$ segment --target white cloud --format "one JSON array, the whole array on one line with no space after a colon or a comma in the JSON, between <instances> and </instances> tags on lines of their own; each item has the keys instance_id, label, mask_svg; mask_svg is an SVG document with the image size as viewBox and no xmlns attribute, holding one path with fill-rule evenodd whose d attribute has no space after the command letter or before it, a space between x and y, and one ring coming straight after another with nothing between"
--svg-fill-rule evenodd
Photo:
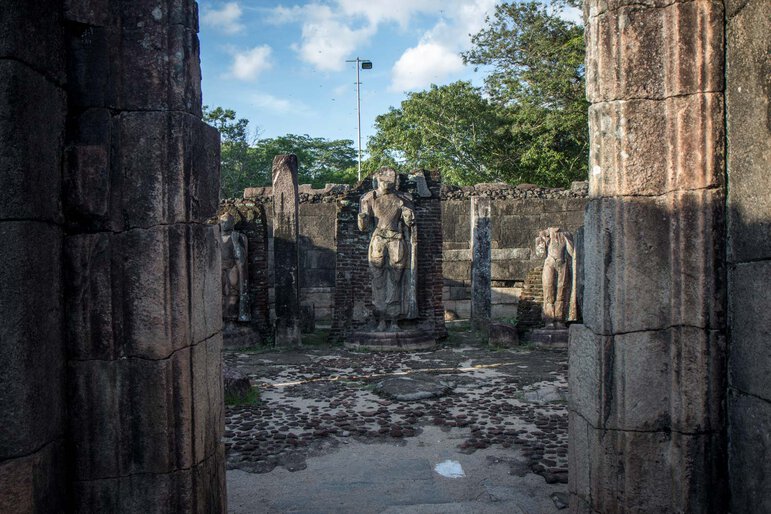
<instances>
[{"instance_id":1,"label":"white cloud","mask_svg":"<svg viewBox=\"0 0 771 514\"><path fill-rule=\"evenodd\" d=\"M440 82L447 77L463 70L464 66L461 58L458 53L436 43L428 42L421 42L416 46L405 51L393 67L391 89L397 91L402 91L426 87L430 84Z\"/></svg>"},{"instance_id":2,"label":"white cloud","mask_svg":"<svg viewBox=\"0 0 771 514\"><path fill-rule=\"evenodd\" d=\"M306 115L312 113L312 110L305 104L301 102L277 97L271 94L258 92L250 95L250 102L256 107L263 109L272 111L280 114L287 113L291 113L299 115Z\"/></svg>"},{"instance_id":3,"label":"white cloud","mask_svg":"<svg viewBox=\"0 0 771 514\"><path fill-rule=\"evenodd\" d=\"M231 70L231 75L235 78L246 81L254 81L260 73L272 67L271 57L272 51L271 47L267 45L262 45L243 52L236 52L234 55L234 61Z\"/></svg>"},{"instance_id":4,"label":"white cloud","mask_svg":"<svg viewBox=\"0 0 771 514\"><path fill-rule=\"evenodd\" d=\"M212 8L205 10L201 18L203 24L218 29L227 34L235 34L240 32L244 29L244 25L239 22L242 14L242 8L235 2L230 2L223 5L221 9L217 10Z\"/></svg>"},{"instance_id":5,"label":"white cloud","mask_svg":"<svg viewBox=\"0 0 771 514\"><path fill-rule=\"evenodd\" d=\"M403 27L407 25L411 18L418 13L435 12L439 14L443 6L453 2L437 0L337 0L338 5L344 15L352 17L360 16L365 18L373 25L388 22L395 22Z\"/></svg>"},{"instance_id":6,"label":"white cloud","mask_svg":"<svg viewBox=\"0 0 771 514\"><path fill-rule=\"evenodd\" d=\"M375 34L377 27L373 25L366 25L360 28L352 28L326 5L310 4L304 8L305 20L302 27L302 35L301 42L293 47L298 53L302 60L313 65L317 69L323 71L338 71L344 68L346 59Z\"/></svg>"},{"instance_id":7,"label":"white cloud","mask_svg":"<svg viewBox=\"0 0 771 514\"><path fill-rule=\"evenodd\" d=\"M429 30L425 32L417 45L406 50L393 66L390 90L399 91L424 88L433 83L440 83L462 72L464 67L460 53L470 47L472 35L482 29L486 15L491 13L497 0L459 0L446 3L442 18Z\"/></svg>"}]
</instances>

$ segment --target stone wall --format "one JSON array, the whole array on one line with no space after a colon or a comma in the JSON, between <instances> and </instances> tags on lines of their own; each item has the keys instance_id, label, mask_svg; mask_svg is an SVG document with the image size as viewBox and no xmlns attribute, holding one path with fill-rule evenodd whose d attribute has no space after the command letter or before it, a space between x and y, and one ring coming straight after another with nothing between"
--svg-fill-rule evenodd
<instances>
[{"instance_id":1,"label":"stone wall","mask_svg":"<svg viewBox=\"0 0 771 514\"><path fill-rule=\"evenodd\" d=\"M330 338L334 341L344 341L350 332L365 326L369 318L372 307L369 268L367 256L370 239L369 234L358 230L357 220L360 196L373 189L372 179L366 178L356 187L342 195L338 200L336 231L337 246L334 315ZM418 327L434 335L438 339L446 336L442 298L442 261L441 257L442 241L439 172L426 172L426 181L432 197L422 198L417 194L417 185L402 174L400 181L400 190L412 193L415 203L418 238L418 267L417 298L419 314L417 320Z\"/></svg>"},{"instance_id":2,"label":"stone wall","mask_svg":"<svg viewBox=\"0 0 771 514\"><path fill-rule=\"evenodd\" d=\"M771 200L771 122L769 115L771 28L768 1L750 0L745 2L726 2L726 92L728 207L728 278L729 292L728 313L730 325L729 340L728 442L731 495L730 512L771 512L771 344Z\"/></svg>"},{"instance_id":3,"label":"stone wall","mask_svg":"<svg viewBox=\"0 0 771 514\"><path fill-rule=\"evenodd\" d=\"M219 139L216 131L202 122L196 4L191 0L29 2L12 0L4 3L0 26L0 230L1 234L0 362L0 512L225 512L220 299L218 229L203 222L216 212L219 183Z\"/></svg>"},{"instance_id":4,"label":"stone wall","mask_svg":"<svg viewBox=\"0 0 771 514\"><path fill-rule=\"evenodd\" d=\"M471 299L471 236L470 217L471 197L491 198L491 245L492 319L520 318L518 306L528 273L543 265L543 259L534 255L535 240L539 231L551 226L558 226L574 233L583 223L583 213L587 200L587 183L578 181L569 190L538 188L527 184L514 187L501 184L480 184L463 188L443 187L442 194L444 277L443 293L445 308L454 312L461 319L469 318ZM536 325L540 320L540 304L534 303L528 298L532 305L524 310L529 313L524 320L526 325Z\"/></svg>"}]
</instances>

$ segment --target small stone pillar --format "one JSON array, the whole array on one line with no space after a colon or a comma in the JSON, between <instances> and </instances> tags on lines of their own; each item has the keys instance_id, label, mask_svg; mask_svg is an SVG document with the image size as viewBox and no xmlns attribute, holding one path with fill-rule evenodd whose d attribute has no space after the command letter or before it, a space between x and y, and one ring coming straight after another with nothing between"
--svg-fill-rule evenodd
<instances>
[{"instance_id":1,"label":"small stone pillar","mask_svg":"<svg viewBox=\"0 0 771 514\"><path fill-rule=\"evenodd\" d=\"M488 329L491 315L491 198L471 197L471 253L472 257L471 276L471 315L472 329L486 333Z\"/></svg>"},{"instance_id":2,"label":"small stone pillar","mask_svg":"<svg viewBox=\"0 0 771 514\"><path fill-rule=\"evenodd\" d=\"M273 163L273 226L275 281L275 305L276 319L275 346L296 346L300 344L300 332L299 316L300 312L299 289L299 251L298 236L299 232L298 217L298 182L297 178L298 162L295 154L282 154L275 157Z\"/></svg>"}]
</instances>

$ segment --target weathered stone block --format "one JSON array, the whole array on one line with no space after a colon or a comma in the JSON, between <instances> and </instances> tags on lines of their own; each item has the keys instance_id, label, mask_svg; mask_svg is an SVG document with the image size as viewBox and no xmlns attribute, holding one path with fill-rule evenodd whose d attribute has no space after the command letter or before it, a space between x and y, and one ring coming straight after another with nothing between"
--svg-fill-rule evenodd
<instances>
[{"instance_id":1,"label":"weathered stone block","mask_svg":"<svg viewBox=\"0 0 771 514\"><path fill-rule=\"evenodd\" d=\"M64 130L65 100L63 92L52 84L42 75L22 63L0 59L0 74L3 78L0 88L0 138L3 142L0 150L0 219L25 219L57 222L61 221L60 204L55 200L61 196L61 168ZM15 14L8 11L14 7L5 5L3 9L4 13L3 20L0 24L0 41L9 35L11 27L7 27L5 33L1 31L7 19L15 19ZM32 23L22 23L23 26L33 27Z\"/></svg>"},{"instance_id":2,"label":"weathered stone block","mask_svg":"<svg viewBox=\"0 0 771 514\"><path fill-rule=\"evenodd\" d=\"M601 103L590 106L590 193L594 196L641 195L659 195L670 191L688 189L694 190L722 185L724 178L724 117L722 95L718 93L705 93L657 101L645 99Z\"/></svg>"},{"instance_id":3,"label":"weathered stone block","mask_svg":"<svg viewBox=\"0 0 771 514\"><path fill-rule=\"evenodd\" d=\"M539 264L534 264L533 261L527 261L512 260L508 261L492 261L491 272L492 280L513 280L524 281L526 278L529 271Z\"/></svg>"},{"instance_id":4,"label":"weathered stone block","mask_svg":"<svg viewBox=\"0 0 771 514\"><path fill-rule=\"evenodd\" d=\"M188 286L189 273L187 227L183 225L172 225L129 231L114 237L114 244L119 245L122 260L119 273L124 297L123 320L124 355L155 359L165 359L175 350L189 345L191 340L189 311L190 307L190 292Z\"/></svg>"},{"instance_id":5,"label":"weathered stone block","mask_svg":"<svg viewBox=\"0 0 771 514\"><path fill-rule=\"evenodd\" d=\"M713 251L723 234L722 195L717 189L672 194L656 198L630 198L606 199L590 202L586 213L584 313L584 322L596 333L628 332L659 329L674 325L698 326L717 329L721 326L723 297L719 279L721 266L719 253Z\"/></svg>"},{"instance_id":6,"label":"weathered stone block","mask_svg":"<svg viewBox=\"0 0 771 514\"><path fill-rule=\"evenodd\" d=\"M771 31L771 21L767 15L768 7L763 1L729 1L729 10L739 12L728 20L726 30L726 81L727 167L730 186L728 190L728 215L729 219L728 254L729 261L736 262L771 258L771 183L768 179L768 171L771 167L771 127L768 122L769 97L767 80L768 74L768 56L771 51L771 43L766 35Z\"/></svg>"},{"instance_id":7,"label":"weathered stone block","mask_svg":"<svg viewBox=\"0 0 771 514\"><path fill-rule=\"evenodd\" d=\"M518 287L491 287L491 300L493 304L518 304L522 289Z\"/></svg>"},{"instance_id":8,"label":"weathered stone block","mask_svg":"<svg viewBox=\"0 0 771 514\"><path fill-rule=\"evenodd\" d=\"M190 166L191 167L190 180L189 220L201 223L215 216L219 205L220 183L220 136L218 131L198 119L191 118L190 121L192 125L191 140L187 142L192 154Z\"/></svg>"},{"instance_id":9,"label":"weathered stone block","mask_svg":"<svg viewBox=\"0 0 771 514\"><path fill-rule=\"evenodd\" d=\"M723 7L721 2L706 1L690 2L677 2L667 5L658 4L656 8L640 8L639 3L596 0L587 3L586 9L589 15L586 26L587 56L587 95L592 103L629 98L642 98L657 99L700 92L721 91L723 87ZM671 44L660 44L666 40Z\"/></svg>"},{"instance_id":10,"label":"weathered stone block","mask_svg":"<svg viewBox=\"0 0 771 514\"><path fill-rule=\"evenodd\" d=\"M462 282L470 280L471 274L471 260L467 261L447 261L443 262L443 277Z\"/></svg>"},{"instance_id":11,"label":"weathered stone block","mask_svg":"<svg viewBox=\"0 0 771 514\"><path fill-rule=\"evenodd\" d=\"M32 453L53 440L62 436L64 343L62 338L63 326L61 274L62 233L60 228L46 223L0 221L0 292L0 364L0 411L4 420L0 425L0 461Z\"/></svg>"},{"instance_id":12,"label":"weathered stone block","mask_svg":"<svg viewBox=\"0 0 771 514\"><path fill-rule=\"evenodd\" d=\"M0 512L8 513L37 512L55 512L60 511L67 500L63 485L65 472L62 463L65 456L59 440L47 445L30 455L2 461L0 467Z\"/></svg>"},{"instance_id":13,"label":"weathered stone block","mask_svg":"<svg viewBox=\"0 0 771 514\"><path fill-rule=\"evenodd\" d=\"M729 451L731 494L731 512L771 512L771 495L765 493L771 490L771 475L767 472L771 455L771 433L768 429L771 425L771 402L732 389L729 396L729 424L730 428Z\"/></svg>"},{"instance_id":14,"label":"weathered stone block","mask_svg":"<svg viewBox=\"0 0 771 514\"><path fill-rule=\"evenodd\" d=\"M191 277L190 281L191 333L191 341L195 344L211 337L222 330L222 306L221 260L219 229L219 225L203 225L193 224L189 226L190 234L190 267Z\"/></svg>"},{"instance_id":15,"label":"weathered stone block","mask_svg":"<svg viewBox=\"0 0 771 514\"><path fill-rule=\"evenodd\" d=\"M516 318L518 313L518 308L517 304L492 304L491 309L491 319L508 320Z\"/></svg>"},{"instance_id":16,"label":"weathered stone block","mask_svg":"<svg viewBox=\"0 0 771 514\"><path fill-rule=\"evenodd\" d=\"M768 377L771 366L771 352L768 345L771 340L771 317L768 312L771 301L771 261L738 264L731 272L729 302L731 317L731 343L729 369L731 385L741 391L771 401L771 382Z\"/></svg>"},{"instance_id":17,"label":"weathered stone block","mask_svg":"<svg viewBox=\"0 0 771 514\"><path fill-rule=\"evenodd\" d=\"M192 422L189 428L193 442L192 455L193 463L197 465L216 454L221 442L224 432L225 421L224 412L224 388L222 370L222 334L216 334L211 338L192 347L191 353L192 365L192 372L189 392L183 388L179 391L180 396L189 394L192 401Z\"/></svg>"},{"instance_id":18,"label":"weathered stone block","mask_svg":"<svg viewBox=\"0 0 771 514\"><path fill-rule=\"evenodd\" d=\"M604 395L603 364L603 356L610 343L610 337L595 334L586 326L578 324L572 324L569 330L570 341L568 347L570 364L568 369L569 409L588 422L594 427L601 427L604 408L602 403ZM586 449L576 449L580 453ZM588 497L586 491L583 497Z\"/></svg>"},{"instance_id":19,"label":"weathered stone block","mask_svg":"<svg viewBox=\"0 0 771 514\"><path fill-rule=\"evenodd\" d=\"M188 468L195 463L194 442L194 414L193 403L201 400L195 397L191 380L202 381L209 386L216 386L200 368L195 369L195 360L191 362L191 348L187 347L176 352L170 358L158 360L131 358L112 361L73 361L70 366L74 384L71 394L70 427L74 439L76 480L96 480L101 478L149 473L167 473ZM212 396L221 395L221 386L211 391ZM220 372L216 363L208 362L214 366L208 373ZM203 409L196 415L204 417L209 414ZM202 387L196 391L206 397Z\"/></svg>"},{"instance_id":20,"label":"weathered stone block","mask_svg":"<svg viewBox=\"0 0 771 514\"><path fill-rule=\"evenodd\" d=\"M3 15L0 19L0 59L7 59L21 62L47 75L49 79L60 84L65 81L64 72L65 51L62 39L63 29L61 14L61 2L53 0L44 0L33 2L25 0L9 0L3 3ZM36 127L38 130L46 128L43 124ZM45 100L46 96L41 96L40 100ZM39 150L43 147L31 147ZM2 77L7 76L3 70Z\"/></svg>"},{"instance_id":21,"label":"weathered stone block","mask_svg":"<svg viewBox=\"0 0 771 514\"><path fill-rule=\"evenodd\" d=\"M76 235L67 237L64 250L64 277L66 290L65 303L67 321L65 329L68 352L71 358L79 360L94 359L107 360L117 358L121 352L116 347L114 335L114 325L118 325L113 316L114 299L120 301L120 286L113 290L113 261L111 235L106 233Z\"/></svg>"},{"instance_id":22,"label":"weathered stone block","mask_svg":"<svg viewBox=\"0 0 771 514\"><path fill-rule=\"evenodd\" d=\"M182 25L166 25L164 14L158 3L148 7L144 1L121 4L136 12L137 23L124 25L121 35L121 47L119 75L115 78L121 86L118 107L125 110L177 110L187 112L197 116L201 116L200 65L198 57L198 38L193 30Z\"/></svg>"},{"instance_id":23,"label":"weathered stone block","mask_svg":"<svg viewBox=\"0 0 771 514\"><path fill-rule=\"evenodd\" d=\"M491 345L506 347L517 347L520 343L519 336L516 328L517 327L508 323L491 322L488 329L488 340Z\"/></svg>"}]
</instances>

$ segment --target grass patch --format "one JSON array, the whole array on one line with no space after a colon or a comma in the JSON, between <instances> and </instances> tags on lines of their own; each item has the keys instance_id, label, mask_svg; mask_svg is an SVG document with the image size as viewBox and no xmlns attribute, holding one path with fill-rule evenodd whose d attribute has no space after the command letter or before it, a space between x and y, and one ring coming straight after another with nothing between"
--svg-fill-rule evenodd
<instances>
[{"instance_id":1,"label":"grass patch","mask_svg":"<svg viewBox=\"0 0 771 514\"><path fill-rule=\"evenodd\" d=\"M225 394L224 400L226 405L232 406L247 405L254 405L261 402L260 391L255 387L251 387L248 393L244 395Z\"/></svg>"}]
</instances>

